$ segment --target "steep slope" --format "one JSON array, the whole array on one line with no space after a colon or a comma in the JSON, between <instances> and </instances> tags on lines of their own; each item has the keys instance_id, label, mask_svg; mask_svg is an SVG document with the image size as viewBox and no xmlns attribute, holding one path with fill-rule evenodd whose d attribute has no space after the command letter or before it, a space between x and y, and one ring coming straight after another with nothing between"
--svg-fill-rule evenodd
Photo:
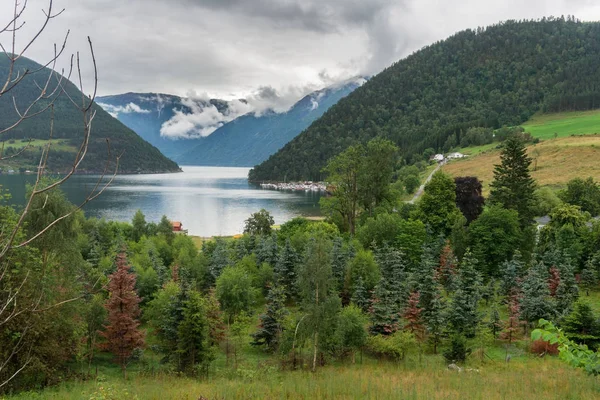
<instances>
[{"instance_id":1,"label":"steep slope","mask_svg":"<svg viewBox=\"0 0 600 400\"><path fill-rule=\"evenodd\" d=\"M489 27L463 31L445 40L426 47L386 69L340 102L277 153L251 171L249 178L254 181L271 180L319 179L323 167L330 158L354 143L367 141L376 136L386 137L397 143L408 163L422 158L421 154L426 148L447 149L460 142L461 133L472 127L497 127L520 124L539 111L585 110L600 107L600 24L550 18L539 21L510 21Z\"/></svg>"},{"instance_id":2,"label":"steep slope","mask_svg":"<svg viewBox=\"0 0 600 400\"><path fill-rule=\"evenodd\" d=\"M183 165L242 166L252 166L264 161L272 154L279 150L341 99L349 94L365 82L365 78L357 78L350 81L320 90L306 96L293 106L289 111L282 113L269 112L259 116L248 114L229 122L201 141L195 148L174 159Z\"/></svg>"},{"instance_id":3,"label":"steep slope","mask_svg":"<svg viewBox=\"0 0 600 400\"><path fill-rule=\"evenodd\" d=\"M107 157L106 138L110 141L113 154L123 153L120 165L120 173L173 172L179 171L177 164L168 159L155 148L98 106L94 105L95 115L87 154L78 171L82 173L98 172L103 170ZM73 162L74 151L81 143L83 131L82 116L66 96L62 95L55 101L54 131L53 136L59 144L52 148L48 166L51 171L63 171L68 169ZM50 122L50 110L25 121L16 128L4 134L2 138L5 142L5 150L9 154L22 144L24 139L42 139L34 143L39 145L33 147L17 158L0 163L4 167L16 165L25 168L32 168L37 165L43 141L48 139ZM39 93L38 84L45 81L50 71L45 69L37 73L26 77L7 95L0 97L0 129L10 126L18 117L13 105L13 95L19 110L24 110ZM21 57L16 66L19 71L40 69L42 66L31 60ZM9 63L5 54L0 54L0 81L4 82L8 74ZM82 93L70 82L66 82L65 89L74 99L81 99ZM38 111L43 105L38 104Z\"/></svg>"},{"instance_id":4,"label":"steep slope","mask_svg":"<svg viewBox=\"0 0 600 400\"><path fill-rule=\"evenodd\" d=\"M174 159L179 155L200 143L201 139L196 137L192 138L183 136L175 138L161 135L161 127L179 113L189 114L201 112L213 107L221 114L228 114L228 102L216 99L206 100L185 99L174 95L151 93L126 93L115 95L99 97L97 101L104 109L112 114L128 127L133 130L151 144L159 149L168 157ZM214 123L214 121L207 121L207 124Z\"/></svg>"}]
</instances>

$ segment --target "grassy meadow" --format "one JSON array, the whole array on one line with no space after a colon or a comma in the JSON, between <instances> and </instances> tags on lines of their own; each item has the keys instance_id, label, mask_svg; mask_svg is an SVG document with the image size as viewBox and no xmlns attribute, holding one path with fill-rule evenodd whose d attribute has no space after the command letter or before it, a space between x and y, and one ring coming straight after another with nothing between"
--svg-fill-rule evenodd
<instances>
[{"instance_id":1,"label":"grassy meadow","mask_svg":"<svg viewBox=\"0 0 600 400\"><path fill-rule=\"evenodd\" d=\"M562 187L570 180L577 177L592 177L596 180L600 180L600 111L562 113L536 116L522 126L541 142L529 145L528 150L529 156L533 159L532 166L532 175L540 186ZM443 170L453 176L475 176L482 180L484 185L484 194L488 193L490 183L493 179L493 170L495 165L500 163L500 150L497 142L487 145L468 148L460 150L471 157L453 161L444 166Z\"/></svg>"},{"instance_id":2,"label":"grassy meadow","mask_svg":"<svg viewBox=\"0 0 600 400\"><path fill-rule=\"evenodd\" d=\"M39 393L31 392L10 398L11 400L40 399L68 400L83 399L168 399L194 400L201 399L404 399L574 399L597 399L600 395L600 381L566 365L555 357L540 358L524 355L506 363L502 360L494 359L473 367L471 371L456 372L447 369L440 356L423 356L420 361L413 359L401 363L381 362L364 358L363 364L326 366L313 373L306 370L280 372L276 366L267 364L252 368L241 366L229 376L220 376L201 380L164 374L134 374L126 381L118 375L118 371L110 375L101 375L96 379L80 382L72 381Z\"/></svg>"}]
</instances>

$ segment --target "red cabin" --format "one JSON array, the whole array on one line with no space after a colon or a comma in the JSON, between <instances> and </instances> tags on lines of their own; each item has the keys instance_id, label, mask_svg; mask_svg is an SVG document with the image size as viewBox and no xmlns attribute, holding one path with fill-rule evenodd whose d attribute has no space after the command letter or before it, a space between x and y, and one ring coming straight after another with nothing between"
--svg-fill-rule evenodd
<instances>
[{"instance_id":1,"label":"red cabin","mask_svg":"<svg viewBox=\"0 0 600 400\"><path fill-rule=\"evenodd\" d=\"M172 221L172 228L174 232L181 232L182 230L182 223L178 221Z\"/></svg>"}]
</instances>

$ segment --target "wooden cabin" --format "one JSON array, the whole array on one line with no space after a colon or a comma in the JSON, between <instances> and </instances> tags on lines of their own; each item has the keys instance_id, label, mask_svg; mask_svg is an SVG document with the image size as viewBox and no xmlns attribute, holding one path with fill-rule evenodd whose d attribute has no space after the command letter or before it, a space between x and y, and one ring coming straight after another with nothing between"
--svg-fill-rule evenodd
<instances>
[{"instance_id":1,"label":"wooden cabin","mask_svg":"<svg viewBox=\"0 0 600 400\"><path fill-rule=\"evenodd\" d=\"M172 230L175 232L181 232L183 231L182 227L182 223L179 221L172 221Z\"/></svg>"}]
</instances>

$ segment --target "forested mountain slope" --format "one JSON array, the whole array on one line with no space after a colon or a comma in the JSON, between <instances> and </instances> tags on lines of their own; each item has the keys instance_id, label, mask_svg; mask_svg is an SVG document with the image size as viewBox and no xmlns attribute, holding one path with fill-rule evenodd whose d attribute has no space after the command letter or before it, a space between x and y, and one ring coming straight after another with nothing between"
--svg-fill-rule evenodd
<instances>
[{"instance_id":1,"label":"forested mountain slope","mask_svg":"<svg viewBox=\"0 0 600 400\"><path fill-rule=\"evenodd\" d=\"M358 78L314 92L306 96L298 102L288 111L283 113L267 112L259 116L252 113L244 115L222 126L209 136L200 140L195 147L182 155L174 158L178 162L184 165L228 166L252 166L262 162L281 148L300 133L314 121L320 117L330 108L365 82L365 78Z\"/></svg>"},{"instance_id":2,"label":"forested mountain slope","mask_svg":"<svg viewBox=\"0 0 600 400\"><path fill-rule=\"evenodd\" d=\"M177 164L167 158L157 149L98 106L94 104L93 109L96 113L93 123L88 150L78 172L98 172L103 170L107 159L107 150L106 139L110 141L113 156L123 153L119 169L120 173L155 172L172 172L179 171ZM68 170L73 163L75 149L79 147L83 139L83 128L82 115L63 93L54 104L54 126L53 137L60 145L52 148L48 162L48 166L51 171L57 172ZM45 69L37 73L26 77L12 90L0 98L0 129L10 126L18 119L13 103L13 97L21 112L41 93L38 85L43 86L50 71ZM17 151L18 146L22 146L22 139L49 139L51 110L45 112L26 120L14 129L2 135L1 141L6 141L4 149L7 155ZM31 168L37 166L41 152L41 146L34 146L17 157L2 163L2 167L7 168L15 165ZM37 63L22 57L16 65L18 71L22 72L27 69L33 71L43 67ZM3 52L0 56L0 81L5 82L9 69L8 59ZM82 99L82 94L72 82L63 82L65 89L76 101ZM43 104L39 103L33 111L43 109ZM55 83L50 85L51 90L56 87Z\"/></svg>"},{"instance_id":3,"label":"forested mountain slope","mask_svg":"<svg viewBox=\"0 0 600 400\"><path fill-rule=\"evenodd\" d=\"M461 133L472 127L498 127L522 124L538 111L586 110L600 107L600 23L580 22L573 19L546 18L539 21L509 21L485 28L462 31L445 40L426 47L386 69L340 102L277 153L251 171L249 177L253 181L274 180L322 179L321 170L329 158L357 142L364 142L376 136L383 136L395 142L408 162L421 158L421 153L428 148L440 149L449 148L460 142Z\"/></svg>"}]
</instances>

